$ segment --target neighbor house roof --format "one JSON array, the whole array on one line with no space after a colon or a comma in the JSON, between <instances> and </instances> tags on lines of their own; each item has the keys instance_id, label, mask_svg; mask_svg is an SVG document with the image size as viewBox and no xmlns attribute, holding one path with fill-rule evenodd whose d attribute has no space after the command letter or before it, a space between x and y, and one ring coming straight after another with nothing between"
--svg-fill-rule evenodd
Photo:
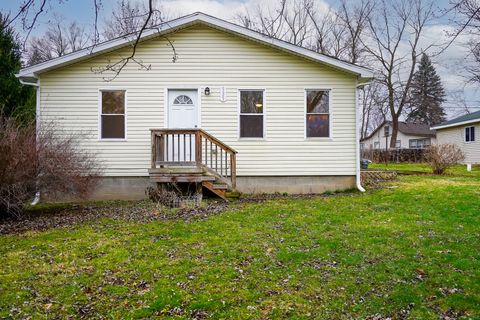
<instances>
[{"instance_id":1,"label":"neighbor house roof","mask_svg":"<svg viewBox=\"0 0 480 320\"><path fill-rule=\"evenodd\" d=\"M479 111L464 115L448 121L442 123L431 128L434 129L441 129L458 126L466 124L480 122L480 111Z\"/></svg>"},{"instance_id":2,"label":"neighbor house roof","mask_svg":"<svg viewBox=\"0 0 480 320\"><path fill-rule=\"evenodd\" d=\"M365 82L374 77L372 71L366 68L353 64L325 55L307 49L260 33L230 22L199 12L191 14L161 24L152 29L145 30L142 35L140 40L143 41L200 23L204 24L213 28L225 31L290 53L299 56L309 59L358 76L361 83ZM29 81L36 78L41 73L91 58L92 57L124 47L132 43L135 38L132 34L104 42L88 48L84 49L41 63L22 69L17 76L21 79Z\"/></svg>"},{"instance_id":3,"label":"neighbor house roof","mask_svg":"<svg viewBox=\"0 0 480 320\"><path fill-rule=\"evenodd\" d=\"M411 123L399 121L398 130L402 133L406 135L417 136L431 137L435 137L436 134L434 130L432 130L428 124ZM361 140L363 141L369 139L379 130L385 125L390 125L393 123L390 121L385 121L379 126L369 135Z\"/></svg>"}]
</instances>

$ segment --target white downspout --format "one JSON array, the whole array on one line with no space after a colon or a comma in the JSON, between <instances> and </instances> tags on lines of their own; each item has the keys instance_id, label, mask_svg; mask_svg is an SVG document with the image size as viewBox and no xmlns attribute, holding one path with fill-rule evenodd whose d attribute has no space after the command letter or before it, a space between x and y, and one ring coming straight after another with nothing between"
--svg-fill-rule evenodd
<instances>
[{"instance_id":1,"label":"white downspout","mask_svg":"<svg viewBox=\"0 0 480 320\"><path fill-rule=\"evenodd\" d=\"M355 91L355 121L356 123L355 128L356 150L356 185L357 189L361 192L365 192L366 190L362 187L361 182L361 175L360 160L361 162L360 155L361 157L360 152L359 129L359 117L358 98L359 100L358 92L358 88L362 86L364 86L370 83L370 82L359 84L358 83L358 79L356 84Z\"/></svg>"},{"instance_id":2,"label":"white downspout","mask_svg":"<svg viewBox=\"0 0 480 320\"><path fill-rule=\"evenodd\" d=\"M38 78L37 83L27 82L19 78L20 83L23 85L27 85L34 86L36 91L36 112L35 116L36 128L36 138L38 144L39 133L40 131L40 81ZM36 205L40 202L41 192L37 191L33 200L31 203L31 207Z\"/></svg>"}]
</instances>

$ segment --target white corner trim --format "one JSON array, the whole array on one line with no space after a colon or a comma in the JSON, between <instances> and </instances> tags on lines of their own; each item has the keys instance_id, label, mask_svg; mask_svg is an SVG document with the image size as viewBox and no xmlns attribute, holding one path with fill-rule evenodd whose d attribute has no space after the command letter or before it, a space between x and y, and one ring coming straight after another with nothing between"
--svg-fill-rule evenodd
<instances>
[{"instance_id":1,"label":"white corner trim","mask_svg":"<svg viewBox=\"0 0 480 320\"><path fill-rule=\"evenodd\" d=\"M164 23L153 29L148 30L143 33L140 40L142 41L183 28L190 26L197 23L203 23L215 28L257 41L306 58L329 65L347 72L355 74L364 79L368 79L373 78L373 72L369 69L336 59L289 43L284 41L267 36L260 33L224 20L200 12L196 12ZM93 57L106 52L112 51L130 44L135 39L132 34L101 43L94 46L77 51L39 64L21 69L17 76L20 78L32 78L37 77L40 73Z\"/></svg>"}]
</instances>

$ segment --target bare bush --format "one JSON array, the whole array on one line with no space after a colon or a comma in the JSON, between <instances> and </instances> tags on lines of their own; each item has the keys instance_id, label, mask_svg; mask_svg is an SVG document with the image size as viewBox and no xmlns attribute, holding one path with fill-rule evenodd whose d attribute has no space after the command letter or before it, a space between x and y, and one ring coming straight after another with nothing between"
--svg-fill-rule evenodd
<instances>
[{"instance_id":1,"label":"bare bush","mask_svg":"<svg viewBox=\"0 0 480 320\"><path fill-rule=\"evenodd\" d=\"M94 189L101 171L101 167L96 159L95 155L78 148L78 141L81 135L65 134L59 135L53 126L46 126L37 137L34 125L26 126L20 126L10 119L0 119L0 217L9 216L21 217L26 201L33 198L36 191L41 191L52 197L58 196L59 194L82 198L86 196Z\"/></svg>"},{"instance_id":2,"label":"bare bush","mask_svg":"<svg viewBox=\"0 0 480 320\"><path fill-rule=\"evenodd\" d=\"M174 182L169 184L161 184L154 187L148 187L146 190L146 195L154 202L161 206L172 208L196 207L200 205L202 200L202 193L198 191L195 183L182 184L182 185Z\"/></svg>"},{"instance_id":3,"label":"bare bush","mask_svg":"<svg viewBox=\"0 0 480 320\"><path fill-rule=\"evenodd\" d=\"M433 174L443 174L446 169L464 160L465 156L464 152L455 144L437 144L429 147L426 152L426 159L430 164Z\"/></svg>"}]
</instances>

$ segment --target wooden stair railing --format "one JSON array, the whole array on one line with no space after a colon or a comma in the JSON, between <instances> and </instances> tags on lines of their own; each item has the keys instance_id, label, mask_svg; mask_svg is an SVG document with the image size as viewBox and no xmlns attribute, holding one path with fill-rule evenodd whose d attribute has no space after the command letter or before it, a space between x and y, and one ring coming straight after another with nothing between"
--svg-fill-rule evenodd
<instances>
[{"instance_id":1,"label":"wooden stair railing","mask_svg":"<svg viewBox=\"0 0 480 320\"><path fill-rule=\"evenodd\" d=\"M201 129L151 129L151 168L174 166L197 166L207 171L211 174L215 176L221 181L229 185L232 189L236 189L236 151L210 134Z\"/></svg>"}]
</instances>

